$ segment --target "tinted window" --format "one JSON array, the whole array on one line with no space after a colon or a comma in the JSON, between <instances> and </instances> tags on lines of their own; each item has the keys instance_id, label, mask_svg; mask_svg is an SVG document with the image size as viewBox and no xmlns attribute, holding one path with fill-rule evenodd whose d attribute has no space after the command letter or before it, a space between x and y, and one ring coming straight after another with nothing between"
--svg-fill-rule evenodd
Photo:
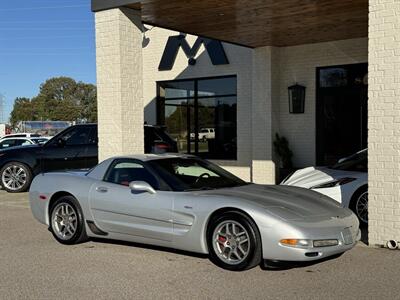
<instances>
[{"instance_id":1,"label":"tinted window","mask_svg":"<svg viewBox=\"0 0 400 300\"><path fill-rule=\"evenodd\" d=\"M24 139L9 139L2 141L0 145L1 148L6 148L20 146L30 145L33 144L29 141Z\"/></svg>"},{"instance_id":2,"label":"tinted window","mask_svg":"<svg viewBox=\"0 0 400 300\"><path fill-rule=\"evenodd\" d=\"M158 83L158 124L166 126L167 130L177 143L178 147L178 152L194 154L204 158L215 159L237 159L237 80L236 76L227 76L207 79L201 78L191 80L165 81ZM167 91L173 88L179 91L179 95Z\"/></svg>"},{"instance_id":3,"label":"tinted window","mask_svg":"<svg viewBox=\"0 0 400 300\"><path fill-rule=\"evenodd\" d=\"M23 140L21 139L16 141L16 145L19 146L31 145L32 143L28 140Z\"/></svg>"},{"instance_id":4,"label":"tinted window","mask_svg":"<svg viewBox=\"0 0 400 300\"><path fill-rule=\"evenodd\" d=\"M88 140L88 144L93 145L97 145L98 143L98 132L97 127L93 127L90 132L89 138Z\"/></svg>"},{"instance_id":5,"label":"tinted window","mask_svg":"<svg viewBox=\"0 0 400 300\"><path fill-rule=\"evenodd\" d=\"M49 140L45 138L34 138L32 139L31 139L34 143L39 144L43 144L47 142Z\"/></svg>"},{"instance_id":6,"label":"tinted window","mask_svg":"<svg viewBox=\"0 0 400 300\"><path fill-rule=\"evenodd\" d=\"M15 141L17 140L11 139L7 139L9 140L5 140L0 143L0 148L7 148L15 146Z\"/></svg>"},{"instance_id":7,"label":"tinted window","mask_svg":"<svg viewBox=\"0 0 400 300\"><path fill-rule=\"evenodd\" d=\"M198 91L199 97L209 96L213 96L236 95L236 77L227 77L225 78L203 79L198 81Z\"/></svg>"},{"instance_id":8,"label":"tinted window","mask_svg":"<svg viewBox=\"0 0 400 300\"><path fill-rule=\"evenodd\" d=\"M160 94L161 96L166 98L167 99L182 98L193 97L194 93L194 82L192 81L170 81L164 83L161 90L160 89Z\"/></svg>"},{"instance_id":9,"label":"tinted window","mask_svg":"<svg viewBox=\"0 0 400 300\"><path fill-rule=\"evenodd\" d=\"M88 139L90 132L91 128L86 126L84 127L76 127L70 130L64 134L60 137L64 141L66 145L83 145L88 143Z\"/></svg>"},{"instance_id":10,"label":"tinted window","mask_svg":"<svg viewBox=\"0 0 400 300\"><path fill-rule=\"evenodd\" d=\"M105 181L126 186L128 186L130 182L135 181L144 181L151 185L155 189L159 189L159 185L157 179L140 163L136 161L132 160L117 160L111 167L106 176Z\"/></svg>"},{"instance_id":11,"label":"tinted window","mask_svg":"<svg viewBox=\"0 0 400 300\"><path fill-rule=\"evenodd\" d=\"M339 162L331 167L332 169L348 171L365 172L367 172L368 169L367 152L366 150L363 150L349 157L343 159Z\"/></svg>"},{"instance_id":12,"label":"tinted window","mask_svg":"<svg viewBox=\"0 0 400 300\"><path fill-rule=\"evenodd\" d=\"M348 83L348 73L346 69L344 68L328 68L324 69L320 69L320 87L333 87L346 86Z\"/></svg>"}]
</instances>

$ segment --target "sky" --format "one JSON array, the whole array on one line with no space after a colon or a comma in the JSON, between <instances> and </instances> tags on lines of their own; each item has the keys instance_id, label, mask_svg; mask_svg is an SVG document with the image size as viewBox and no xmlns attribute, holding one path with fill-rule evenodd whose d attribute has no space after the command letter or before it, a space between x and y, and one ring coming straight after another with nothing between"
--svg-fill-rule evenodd
<instances>
[{"instance_id":1,"label":"sky","mask_svg":"<svg viewBox=\"0 0 400 300\"><path fill-rule=\"evenodd\" d=\"M62 76L67 76L79 81L90 83L95 83L96 79L95 58L95 39L94 16L90 9L90 0L0 0L0 94L4 96L4 113L0 113L0 122L7 121L16 97L26 97L31 98L38 94L40 84L51 77Z\"/></svg>"}]
</instances>

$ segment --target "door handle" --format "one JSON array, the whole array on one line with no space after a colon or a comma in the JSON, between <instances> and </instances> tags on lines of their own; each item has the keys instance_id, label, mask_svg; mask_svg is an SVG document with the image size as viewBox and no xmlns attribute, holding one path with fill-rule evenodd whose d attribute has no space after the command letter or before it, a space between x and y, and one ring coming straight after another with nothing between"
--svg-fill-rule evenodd
<instances>
[{"instance_id":1,"label":"door handle","mask_svg":"<svg viewBox=\"0 0 400 300\"><path fill-rule=\"evenodd\" d=\"M96 191L102 193L106 193L108 190L108 188L104 187L98 187L97 186Z\"/></svg>"}]
</instances>

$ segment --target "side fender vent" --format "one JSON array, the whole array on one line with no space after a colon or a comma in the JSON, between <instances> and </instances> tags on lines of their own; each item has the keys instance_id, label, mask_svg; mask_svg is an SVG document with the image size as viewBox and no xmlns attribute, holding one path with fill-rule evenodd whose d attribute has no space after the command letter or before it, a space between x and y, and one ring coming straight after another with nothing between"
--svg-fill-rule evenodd
<instances>
[{"instance_id":1,"label":"side fender vent","mask_svg":"<svg viewBox=\"0 0 400 300\"><path fill-rule=\"evenodd\" d=\"M103 231L95 225L96 224L92 221L87 220L86 222L88 226L93 233L97 235L106 236L108 235L108 233Z\"/></svg>"}]
</instances>

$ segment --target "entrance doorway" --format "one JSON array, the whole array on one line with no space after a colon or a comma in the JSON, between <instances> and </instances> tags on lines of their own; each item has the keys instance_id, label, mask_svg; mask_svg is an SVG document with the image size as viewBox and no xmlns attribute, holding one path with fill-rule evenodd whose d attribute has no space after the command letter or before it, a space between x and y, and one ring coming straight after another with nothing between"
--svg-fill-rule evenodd
<instances>
[{"instance_id":1,"label":"entrance doorway","mask_svg":"<svg viewBox=\"0 0 400 300\"><path fill-rule=\"evenodd\" d=\"M331 165L337 162L341 158L348 156L367 147L367 125L368 75L367 77L368 67L367 63L324 67L317 68L317 85L316 108L316 141L317 165Z\"/></svg>"}]
</instances>

